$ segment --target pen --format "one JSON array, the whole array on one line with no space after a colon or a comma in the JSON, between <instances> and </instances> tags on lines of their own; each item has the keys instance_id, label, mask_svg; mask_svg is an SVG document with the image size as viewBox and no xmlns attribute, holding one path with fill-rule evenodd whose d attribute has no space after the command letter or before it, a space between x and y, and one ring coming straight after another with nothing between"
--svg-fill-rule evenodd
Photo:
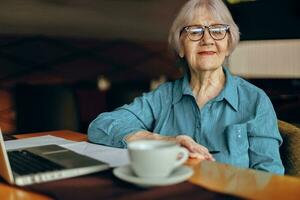
<instances>
[{"instance_id":1,"label":"pen","mask_svg":"<svg viewBox=\"0 0 300 200\"><path fill-rule=\"evenodd\" d=\"M215 154L220 153L220 151L209 151L210 154Z\"/></svg>"}]
</instances>

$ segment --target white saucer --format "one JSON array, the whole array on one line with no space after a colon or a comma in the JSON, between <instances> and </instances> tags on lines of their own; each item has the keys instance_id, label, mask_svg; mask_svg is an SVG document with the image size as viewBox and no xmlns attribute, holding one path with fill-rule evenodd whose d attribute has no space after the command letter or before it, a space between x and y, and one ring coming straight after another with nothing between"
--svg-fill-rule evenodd
<instances>
[{"instance_id":1,"label":"white saucer","mask_svg":"<svg viewBox=\"0 0 300 200\"><path fill-rule=\"evenodd\" d=\"M136 176L129 165L125 166L122 166L114 169L113 172L114 175L122 180L135 184L142 187L143 187L164 186L179 183L184 181L191 177L193 173L193 171L190 167L184 166L179 167L173 171L171 175L169 177L163 178L144 178Z\"/></svg>"}]
</instances>

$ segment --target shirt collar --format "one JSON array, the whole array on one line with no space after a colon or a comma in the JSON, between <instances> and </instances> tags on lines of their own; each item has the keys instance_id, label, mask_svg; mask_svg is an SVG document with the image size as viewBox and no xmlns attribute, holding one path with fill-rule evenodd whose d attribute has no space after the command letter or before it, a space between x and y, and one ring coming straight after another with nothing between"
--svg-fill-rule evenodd
<instances>
[{"instance_id":1,"label":"shirt collar","mask_svg":"<svg viewBox=\"0 0 300 200\"><path fill-rule=\"evenodd\" d=\"M238 95L236 82L233 76L226 67L222 67L226 77L226 81L224 89L221 92L216 98L213 99L216 101L220 101L224 99L237 111L238 111ZM189 84L190 78L190 76L188 72L186 72L183 77L180 80L176 81L175 86L173 89L173 104L175 104L179 101L180 101L183 95L188 95L193 96L193 94L191 88Z\"/></svg>"},{"instance_id":2,"label":"shirt collar","mask_svg":"<svg viewBox=\"0 0 300 200\"><path fill-rule=\"evenodd\" d=\"M174 104L178 103L181 99L183 95L188 95L193 96L193 94L189 84L190 77L189 72L185 72L183 77L179 80L175 82L175 85L173 89L173 104Z\"/></svg>"},{"instance_id":3,"label":"shirt collar","mask_svg":"<svg viewBox=\"0 0 300 200\"><path fill-rule=\"evenodd\" d=\"M236 79L234 77L226 67L223 67L223 71L224 71L226 77L226 81L224 89L222 90L220 94L217 98L222 96L237 112L238 110L238 95Z\"/></svg>"}]
</instances>

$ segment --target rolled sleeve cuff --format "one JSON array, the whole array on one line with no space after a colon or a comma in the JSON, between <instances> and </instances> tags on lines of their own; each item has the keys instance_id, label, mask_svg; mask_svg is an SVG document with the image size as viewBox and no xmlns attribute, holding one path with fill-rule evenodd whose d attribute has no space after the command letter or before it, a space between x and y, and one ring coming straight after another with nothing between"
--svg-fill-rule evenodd
<instances>
[{"instance_id":1,"label":"rolled sleeve cuff","mask_svg":"<svg viewBox=\"0 0 300 200\"><path fill-rule=\"evenodd\" d=\"M113 146L123 148L127 148L127 144L126 137L130 134L136 133L136 132L144 130L144 129L139 128L135 127L121 127L117 125L115 125L112 129L111 133L112 133L113 137L114 136L112 140L112 144ZM120 134L121 133L123 134Z\"/></svg>"}]
</instances>

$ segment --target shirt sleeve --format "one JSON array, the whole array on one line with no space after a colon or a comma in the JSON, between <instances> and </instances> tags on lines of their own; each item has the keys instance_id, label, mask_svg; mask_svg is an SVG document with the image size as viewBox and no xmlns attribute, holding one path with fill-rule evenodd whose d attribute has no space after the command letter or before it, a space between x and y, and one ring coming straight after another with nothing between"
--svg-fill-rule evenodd
<instances>
[{"instance_id":1,"label":"shirt sleeve","mask_svg":"<svg viewBox=\"0 0 300 200\"><path fill-rule=\"evenodd\" d=\"M106 112L99 115L95 120L90 123L88 130L88 139L92 142L105 145L123 148L126 148L126 143L124 139L128 134L137 132L141 130L147 130L151 132L155 118L153 110L155 108L159 108L159 102L158 100L154 106L153 103L155 96L151 92L136 98L131 104L123 106L111 112Z\"/></svg>"},{"instance_id":2,"label":"shirt sleeve","mask_svg":"<svg viewBox=\"0 0 300 200\"><path fill-rule=\"evenodd\" d=\"M262 92L257 103L256 117L252 122L250 126L249 136L249 148L250 168L266 171L278 174L284 174L284 168L280 156L279 148L282 143L282 139L279 132L278 128L277 119L274 109L270 100L266 94Z\"/></svg>"}]
</instances>

